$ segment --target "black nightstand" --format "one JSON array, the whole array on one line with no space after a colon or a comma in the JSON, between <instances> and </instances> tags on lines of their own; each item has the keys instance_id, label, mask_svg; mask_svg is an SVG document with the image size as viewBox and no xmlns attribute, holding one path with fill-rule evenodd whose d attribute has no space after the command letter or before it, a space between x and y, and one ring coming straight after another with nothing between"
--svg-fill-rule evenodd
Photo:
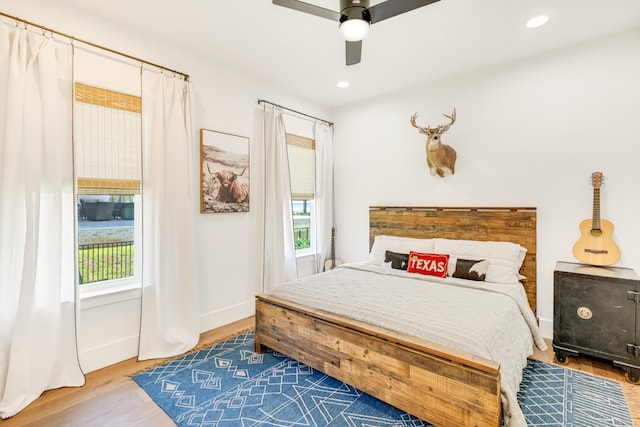
<instances>
[{"instance_id":1,"label":"black nightstand","mask_svg":"<svg viewBox=\"0 0 640 427\"><path fill-rule=\"evenodd\" d=\"M554 273L554 313L553 346L558 362L566 364L567 356L587 355L613 361L614 365L624 370L628 381L635 384L640 383L640 279L631 268L599 267L558 261Z\"/></svg>"}]
</instances>

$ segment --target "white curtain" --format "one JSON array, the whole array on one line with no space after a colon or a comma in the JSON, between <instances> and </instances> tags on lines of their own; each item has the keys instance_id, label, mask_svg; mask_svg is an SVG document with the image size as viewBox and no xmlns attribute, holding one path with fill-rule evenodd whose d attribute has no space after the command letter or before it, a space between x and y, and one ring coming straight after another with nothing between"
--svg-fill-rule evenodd
<instances>
[{"instance_id":1,"label":"white curtain","mask_svg":"<svg viewBox=\"0 0 640 427\"><path fill-rule=\"evenodd\" d=\"M153 70L142 69L143 160L142 211L143 243L142 304L139 353L140 360L178 355L191 349L197 344L199 337L199 307L198 303L194 222L194 205L193 190L195 177L191 171L194 152L191 111L191 89L189 83L180 78Z\"/></svg>"},{"instance_id":2,"label":"white curtain","mask_svg":"<svg viewBox=\"0 0 640 427\"><path fill-rule=\"evenodd\" d=\"M324 265L324 261L330 258L331 254L331 237L334 218L333 204L334 196L333 149L333 127L327 123L320 122L316 122L314 126L314 134L316 150L315 204L316 234L316 271L319 272L323 271Z\"/></svg>"},{"instance_id":3,"label":"white curtain","mask_svg":"<svg viewBox=\"0 0 640 427\"><path fill-rule=\"evenodd\" d=\"M258 143L264 146L264 243L262 292L266 292L281 284L297 278L297 268L293 232L291 190L286 138L282 109L277 107L268 107L263 104L257 111L256 120L263 120L262 135L258 135Z\"/></svg>"},{"instance_id":4,"label":"white curtain","mask_svg":"<svg viewBox=\"0 0 640 427\"><path fill-rule=\"evenodd\" d=\"M0 23L0 418L6 418L14 415L33 401L45 390L65 386L79 386L84 384L84 377L77 358L75 273L74 262L74 211L72 157L72 53L70 45L62 45L39 33L30 33L21 26Z\"/></svg>"}]
</instances>

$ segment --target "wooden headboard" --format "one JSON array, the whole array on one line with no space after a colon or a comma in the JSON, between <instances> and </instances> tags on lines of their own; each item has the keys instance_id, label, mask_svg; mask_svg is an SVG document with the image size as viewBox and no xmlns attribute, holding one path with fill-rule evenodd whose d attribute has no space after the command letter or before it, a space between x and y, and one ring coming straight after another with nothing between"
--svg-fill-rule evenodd
<instances>
[{"instance_id":1,"label":"wooden headboard","mask_svg":"<svg viewBox=\"0 0 640 427\"><path fill-rule=\"evenodd\" d=\"M387 235L420 238L439 238L491 241L506 241L520 244L528 250L520 272L527 279L523 281L529 303L535 314L537 305L536 274L536 208L528 207L415 207L373 206L369 209L369 222L370 248L376 235Z\"/></svg>"}]
</instances>

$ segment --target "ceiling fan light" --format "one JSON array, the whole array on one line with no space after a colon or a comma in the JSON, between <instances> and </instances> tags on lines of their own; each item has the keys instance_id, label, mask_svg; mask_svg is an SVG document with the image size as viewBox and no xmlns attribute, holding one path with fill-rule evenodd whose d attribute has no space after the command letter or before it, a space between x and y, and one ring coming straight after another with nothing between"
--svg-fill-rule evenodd
<instances>
[{"instance_id":1,"label":"ceiling fan light","mask_svg":"<svg viewBox=\"0 0 640 427\"><path fill-rule=\"evenodd\" d=\"M340 32L345 40L353 42L363 40L369 31L370 23L362 19L348 19L340 24Z\"/></svg>"}]
</instances>

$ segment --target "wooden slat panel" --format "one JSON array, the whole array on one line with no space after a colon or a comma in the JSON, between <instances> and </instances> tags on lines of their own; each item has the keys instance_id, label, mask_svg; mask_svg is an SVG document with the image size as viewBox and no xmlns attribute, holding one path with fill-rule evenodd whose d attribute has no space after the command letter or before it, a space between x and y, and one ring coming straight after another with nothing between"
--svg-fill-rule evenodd
<instances>
[{"instance_id":1,"label":"wooden slat panel","mask_svg":"<svg viewBox=\"0 0 640 427\"><path fill-rule=\"evenodd\" d=\"M429 393L430 389L417 388L412 385L381 375L376 376L372 375L370 370L345 369L344 364L341 369L331 366L319 370L333 377L355 386L359 389L381 400L389 403L417 417L436 425L445 426L495 426L499 425L495 414L486 407L479 411L476 407L467 408L465 404L461 404L453 399L451 394L441 393ZM447 382L441 376L440 382ZM500 414L499 404L496 414Z\"/></svg>"},{"instance_id":2,"label":"wooden slat panel","mask_svg":"<svg viewBox=\"0 0 640 427\"><path fill-rule=\"evenodd\" d=\"M141 97L117 92L77 82L75 84L75 101L104 107L139 113L141 113Z\"/></svg>"},{"instance_id":3,"label":"wooden slat panel","mask_svg":"<svg viewBox=\"0 0 640 427\"><path fill-rule=\"evenodd\" d=\"M457 351L448 351L446 347L377 327L345 319L335 315L263 295L259 295L256 302L256 348L269 347L349 384L399 408L438 425L457 426L498 426L501 415L499 366L494 362Z\"/></svg>"},{"instance_id":4,"label":"wooden slat panel","mask_svg":"<svg viewBox=\"0 0 640 427\"><path fill-rule=\"evenodd\" d=\"M507 241L520 244L527 249L527 255L520 272L527 278L523 282L529 303L535 314L537 307L537 279L536 256L537 251L536 222L536 208L530 207L405 207L373 206L369 208L370 226L370 248L376 235L385 235L420 238L436 238L476 240L485 241Z\"/></svg>"}]
</instances>

